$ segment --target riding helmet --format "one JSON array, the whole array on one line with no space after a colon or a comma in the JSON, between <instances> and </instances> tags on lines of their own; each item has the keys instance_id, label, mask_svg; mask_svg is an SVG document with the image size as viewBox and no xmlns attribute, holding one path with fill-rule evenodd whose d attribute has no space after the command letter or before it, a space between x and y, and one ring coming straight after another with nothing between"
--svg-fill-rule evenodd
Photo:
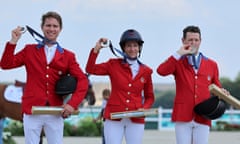
<instances>
[{"instance_id":1,"label":"riding helmet","mask_svg":"<svg viewBox=\"0 0 240 144\"><path fill-rule=\"evenodd\" d=\"M224 113L226 109L226 105L224 101L220 99L216 96L211 96L210 98L196 105L194 108L195 113L196 113L206 118L211 120L216 119L222 116Z\"/></svg>"},{"instance_id":2,"label":"riding helmet","mask_svg":"<svg viewBox=\"0 0 240 144\"><path fill-rule=\"evenodd\" d=\"M74 77L70 75L64 75L66 76L62 76L56 83L55 89L56 95L57 93L60 97L61 96L67 95L73 93L76 89L77 83L77 79Z\"/></svg>"},{"instance_id":3,"label":"riding helmet","mask_svg":"<svg viewBox=\"0 0 240 144\"><path fill-rule=\"evenodd\" d=\"M129 29L124 32L123 33L121 36L120 41L119 43L122 50L123 51L124 51L123 49L126 42L129 41L137 41L137 43L138 43L140 47L140 52L138 53L141 53L141 48L144 42L139 32L133 29Z\"/></svg>"}]
</instances>

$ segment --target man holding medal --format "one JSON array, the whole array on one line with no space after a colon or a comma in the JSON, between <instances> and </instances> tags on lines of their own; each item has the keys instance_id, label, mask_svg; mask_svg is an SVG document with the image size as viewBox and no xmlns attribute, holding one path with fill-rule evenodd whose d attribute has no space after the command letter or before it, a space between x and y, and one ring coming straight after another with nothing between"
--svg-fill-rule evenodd
<instances>
[{"instance_id":1,"label":"man holding medal","mask_svg":"<svg viewBox=\"0 0 240 144\"><path fill-rule=\"evenodd\" d=\"M25 66L27 78L25 88L22 99L22 106L23 120L25 139L25 144L35 144L39 143L41 131L43 129L49 144L63 144L63 133L64 119L71 115L81 102L84 98L88 88L88 82L87 78L80 68L80 67L75 58L75 54L61 47L57 41L57 38L62 29L62 21L61 17L58 13L50 11L43 15L42 18L41 28L45 38L37 44L28 44L20 51L15 54L16 45L22 34L22 28L18 27L12 31L12 38L6 45L1 61L1 65L2 69L10 69ZM67 74L70 74L77 79L76 90L72 94L71 98L65 105L63 102L63 98L55 93L55 86L58 79ZM61 115L51 115L47 114L41 115L32 115L32 106L62 106L63 110Z\"/></svg>"},{"instance_id":2,"label":"man holding medal","mask_svg":"<svg viewBox=\"0 0 240 144\"><path fill-rule=\"evenodd\" d=\"M194 111L194 107L200 103L210 98L211 95L208 86L211 84L215 84L221 88L221 85L219 79L219 72L218 67L216 62L202 54L199 50L201 42L201 32L198 26L188 26L183 30L182 45L178 51L172 55L164 62L159 65L157 69L157 73L162 76L173 75L175 79L176 87L176 95L174 100L174 104L172 116L172 121L175 122L175 126L176 140L177 144L207 144L208 140L209 132L211 124L211 120L199 114Z\"/></svg>"}]
</instances>

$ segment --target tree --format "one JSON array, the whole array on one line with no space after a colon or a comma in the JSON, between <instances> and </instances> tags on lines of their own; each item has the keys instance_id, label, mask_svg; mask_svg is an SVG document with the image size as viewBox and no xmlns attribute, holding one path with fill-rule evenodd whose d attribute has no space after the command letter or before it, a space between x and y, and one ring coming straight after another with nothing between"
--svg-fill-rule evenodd
<instances>
[{"instance_id":1,"label":"tree","mask_svg":"<svg viewBox=\"0 0 240 144\"><path fill-rule=\"evenodd\" d=\"M153 103L153 107L157 107L168 108L172 108L173 106L173 101L175 94L175 90L169 90L165 91L155 91L155 93L156 99L154 105Z\"/></svg>"},{"instance_id":2,"label":"tree","mask_svg":"<svg viewBox=\"0 0 240 144\"><path fill-rule=\"evenodd\" d=\"M232 81L228 78L224 77L220 78L221 84L222 82L222 87L229 91L231 95L238 99L239 101L240 99L240 72L234 81Z\"/></svg>"}]
</instances>

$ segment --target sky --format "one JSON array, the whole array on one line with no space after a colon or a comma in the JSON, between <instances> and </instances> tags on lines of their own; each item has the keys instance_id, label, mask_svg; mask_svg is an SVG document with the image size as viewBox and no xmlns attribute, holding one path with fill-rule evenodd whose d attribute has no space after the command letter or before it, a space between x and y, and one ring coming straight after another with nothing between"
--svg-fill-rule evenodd
<instances>
[{"instance_id":1,"label":"sky","mask_svg":"<svg viewBox=\"0 0 240 144\"><path fill-rule=\"evenodd\" d=\"M0 55L2 55L6 42L10 40L11 36L11 31L18 26L23 26L28 25L37 31L42 34L40 27L41 20L41 16L48 11L56 11L62 16L63 22L63 29L59 36L58 41L62 46L74 52L82 70L85 71L85 68L90 50L95 46L97 40L102 37L110 39L115 47L120 49L119 42L121 34L128 29L135 29L140 33L144 41L142 53L139 60L153 69L153 73L152 77L154 83L173 83L175 79L171 76L162 77L158 75L156 71L159 64L163 62L180 48L182 44L181 40L183 28L189 25L195 25L200 27L202 35L202 41L200 51L206 56L215 60L218 64L220 77L227 77L234 81L240 71L239 57L240 51L240 46L238 43L240 40L240 18L238 15L240 12L240 0L234 0L229 1L223 0L136 0L20 0L9 0L1 3L0 8ZM8 70L0 70L1 77L0 81L6 81L11 82L17 79L22 81L26 81L26 75L24 67ZM28 43L36 43L29 33L25 33L18 42L16 52L20 50ZM97 63L105 62L110 58L115 57L108 48L102 50L97 60ZM107 82L110 80L105 76L95 76L91 75L89 79L93 82Z\"/></svg>"}]
</instances>

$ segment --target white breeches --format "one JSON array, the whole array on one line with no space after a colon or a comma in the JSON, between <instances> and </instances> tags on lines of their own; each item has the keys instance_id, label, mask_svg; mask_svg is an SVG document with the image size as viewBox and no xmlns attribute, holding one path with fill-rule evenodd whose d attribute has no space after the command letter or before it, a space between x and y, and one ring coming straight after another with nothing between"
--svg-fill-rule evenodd
<instances>
[{"instance_id":1,"label":"white breeches","mask_svg":"<svg viewBox=\"0 0 240 144\"><path fill-rule=\"evenodd\" d=\"M176 122L175 124L175 128L176 138L177 144L207 144L208 142L209 133L209 129L210 129L208 125L201 124L194 121L190 121L192 122Z\"/></svg>"},{"instance_id":2,"label":"white breeches","mask_svg":"<svg viewBox=\"0 0 240 144\"><path fill-rule=\"evenodd\" d=\"M62 144L63 142L63 128L64 124L63 119L61 116L62 115L30 115L24 114L23 120L24 130L25 140L25 144L38 144L40 139L40 135L43 128L44 130L44 131L48 144Z\"/></svg>"},{"instance_id":3,"label":"white breeches","mask_svg":"<svg viewBox=\"0 0 240 144\"><path fill-rule=\"evenodd\" d=\"M123 138L123 136L125 136L126 144L142 144L142 140L144 131L144 124L137 123L133 123L130 119L126 118L125 118L120 121L114 121L106 119L106 120L104 123L104 130L105 140L106 144L122 144Z\"/></svg>"}]
</instances>

